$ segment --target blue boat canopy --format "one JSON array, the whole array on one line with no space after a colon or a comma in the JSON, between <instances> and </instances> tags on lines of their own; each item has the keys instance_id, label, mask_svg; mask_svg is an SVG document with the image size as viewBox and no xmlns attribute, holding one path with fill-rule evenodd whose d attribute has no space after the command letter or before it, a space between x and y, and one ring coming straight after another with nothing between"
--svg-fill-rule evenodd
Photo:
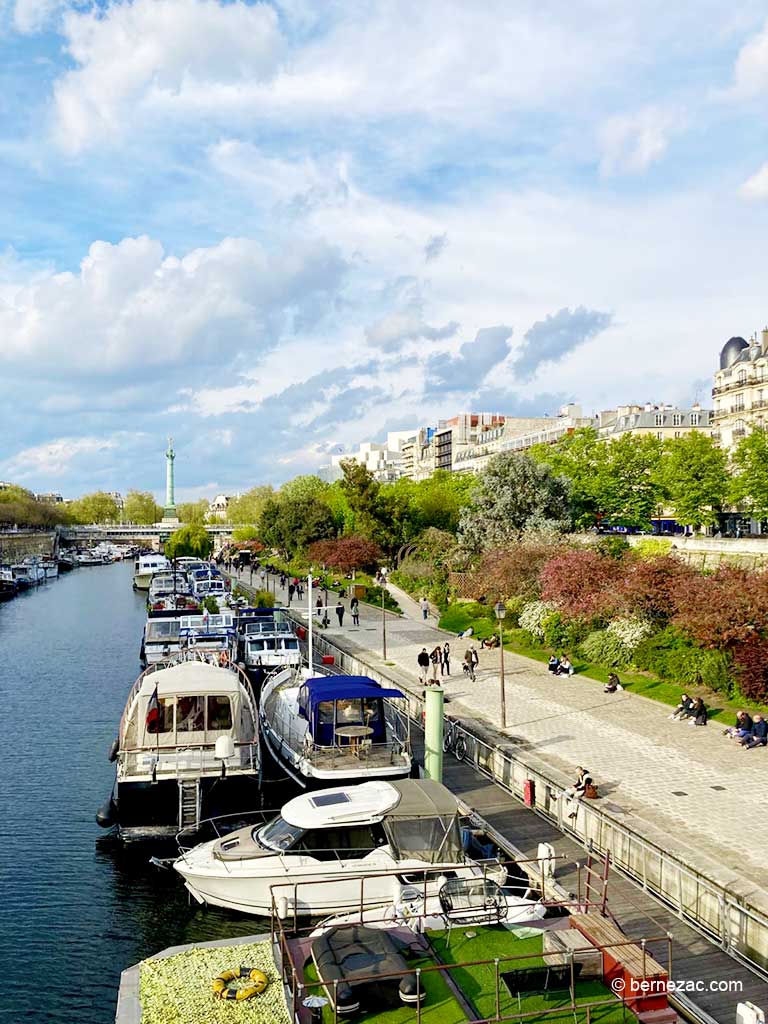
<instances>
[{"instance_id":1,"label":"blue boat canopy","mask_svg":"<svg viewBox=\"0 0 768 1024\"><path fill-rule=\"evenodd\" d=\"M397 688L385 688L371 678L363 676L332 676L308 679L301 687L299 693L299 714L309 722L309 730L316 743L331 744L345 740L340 736L336 736L336 726L359 724L370 728L370 737L373 742L384 742L386 730L382 699L404 699L405 695Z\"/></svg>"}]
</instances>

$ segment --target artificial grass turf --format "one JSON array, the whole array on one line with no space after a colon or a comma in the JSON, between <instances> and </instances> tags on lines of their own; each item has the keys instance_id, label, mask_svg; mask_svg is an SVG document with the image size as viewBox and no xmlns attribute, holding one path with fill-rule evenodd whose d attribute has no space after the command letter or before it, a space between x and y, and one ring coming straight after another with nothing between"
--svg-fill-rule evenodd
<instances>
[{"instance_id":1,"label":"artificial grass turf","mask_svg":"<svg viewBox=\"0 0 768 1024\"><path fill-rule=\"evenodd\" d=\"M421 1008L421 1021L425 1024L465 1024L466 1018L461 1008L454 998L440 972L430 971L421 975L421 983L427 994ZM416 1019L416 1008L404 1004L390 1008L362 1007L356 1019L368 1021L376 1021L376 1024L412 1024ZM304 968L305 982L317 982L318 976L313 961L309 960ZM433 960L422 958L412 958L407 960L410 968L434 966ZM334 1012L328 1004L323 1009L323 1024L334 1024ZM312 988L310 994L326 995L321 988Z\"/></svg>"},{"instance_id":2,"label":"artificial grass turf","mask_svg":"<svg viewBox=\"0 0 768 1024\"><path fill-rule=\"evenodd\" d=\"M441 959L447 964L500 959L499 970L501 974L518 969L545 965L542 935L518 939L510 930L500 926L467 929L454 927L448 940L446 931L429 931L428 937ZM558 1024L562 1021L574 1021L574 1015L570 1008L570 995L566 990L547 994L532 994L513 997L500 979L499 999L501 1016L541 1012L541 1016L526 1018L532 1024ZM480 1019L496 1017L495 964L491 964L453 968L451 974L458 987L478 1012ZM590 980L576 983L576 1003L595 1003L611 1000L604 1005L590 1009L590 1019L598 1024L619 1024L628 1017L623 1006L602 982ZM585 1011L576 1013L576 1021L586 1021ZM508 957L522 957L514 960L503 960ZM468 933L475 933L471 939L466 937Z\"/></svg>"}]
</instances>

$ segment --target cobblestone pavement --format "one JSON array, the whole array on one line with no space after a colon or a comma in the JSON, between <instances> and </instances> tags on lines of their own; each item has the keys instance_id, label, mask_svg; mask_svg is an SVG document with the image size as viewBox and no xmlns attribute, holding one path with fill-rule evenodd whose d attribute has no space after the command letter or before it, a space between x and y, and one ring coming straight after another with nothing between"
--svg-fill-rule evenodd
<instances>
[{"instance_id":1,"label":"cobblestone pavement","mask_svg":"<svg viewBox=\"0 0 768 1024\"><path fill-rule=\"evenodd\" d=\"M528 750L545 763L570 775L578 763L587 766L600 786L600 791L618 811L643 820L700 854L764 888L768 863L768 820L764 810L768 749L745 750L725 737L719 724L697 729L668 719L669 707L630 693L604 694L602 684L579 676L555 679L541 663L505 651L507 724L506 734L523 755ZM434 617L424 623L417 603L391 588L406 613L403 617L387 615L387 658L418 687L417 653L449 640L452 650L451 676L441 678L454 716L499 730L500 716L500 651L479 650L480 664L474 685L460 670L467 643L437 629ZM353 627L348 612L341 631L332 612L333 625L323 632L330 639L343 637L347 644L381 657L381 611L361 604L360 627Z\"/></svg>"}]
</instances>

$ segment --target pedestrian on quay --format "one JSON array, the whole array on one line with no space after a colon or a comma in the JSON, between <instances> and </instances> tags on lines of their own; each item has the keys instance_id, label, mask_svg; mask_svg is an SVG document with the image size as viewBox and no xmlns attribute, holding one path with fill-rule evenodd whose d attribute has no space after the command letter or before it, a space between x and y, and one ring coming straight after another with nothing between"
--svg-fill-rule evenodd
<instances>
[{"instance_id":1,"label":"pedestrian on quay","mask_svg":"<svg viewBox=\"0 0 768 1024\"><path fill-rule=\"evenodd\" d=\"M420 605L422 612L423 619L425 622L428 618L429 610L429 603L425 596L421 599Z\"/></svg>"},{"instance_id":2,"label":"pedestrian on quay","mask_svg":"<svg viewBox=\"0 0 768 1024\"><path fill-rule=\"evenodd\" d=\"M288 605L290 606L296 589L294 583L291 583L288 588Z\"/></svg>"},{"instance_id":3,"label":"pedestrian on quay","mask_svg":"<svg viewBox=\"0 0 768 1024\"><path fill-rule=\"evenodd\" d=\"M468 648L465 652L463 663L463 669L466 675L474 682L476 677L475 676L474 648Z\"/></svg>"},{"instance_id":4,"label":"pedestrian on quay","mask_svg":"<svg viewBox=\"0 0 768 1024\"><path fill-rule=\"evenodd\" d=\"M318 618L322 618L323 607L323 603L322 599L319 595L316 602L316 611Z\"/></svg>"},{"instance_id":5,"label":"pedestrian on quay","mask_svg":"<svg viewBox=\"0 0 768 1024\"><path fill-rule=\"evenodd\" d=\"M479 666L479 655L476 647L472 644L471 650L473 669L476 670Z\"/></svg>"},{"instance_id":6,"label":"pedestrian on quay","mask_svg":"<svg viewBox=\"0 0 768 1024\"><path fill-rule=\"evenodd\" d=\"M345 609L343 604L340 599L337 604L335 609L339 624L340 629L343 625L343 620Z\"/></svg>"},{"instance_id":7,"label":"pedestrian on quay","mask_svg":"<svg viewBox=\"0 0 768 1024\"><path fill-rule=\"evenodd\" d=\"M429 655L431 666L431 671L432 681L436 683L437 682L438 666L441 660L442 650L439 644Z\"/></svg>"},{"instance_id":8,"label":"pedestrian on quay","mask_svg":"<svg viewBox=\"0 0 768 1024\"><path fill-rule=\"evenodd\" d=\"M254 567L252 563L251 563L249 567L249 582L251 586L253 583Z\"/></svg>"},{"instance_id":9,"label":"pedestrian on quay","mask_svg":"<svg viewBox=\"0 0 768 1024\"><path fill-rule=\"evenodd\" d=\"M450 676L450 650L449 643L445 642L442 653L441 668L441 674Z\"/></svg>"},{"instance_id":10,"label":"pedestrian on quay","mask_svg":"<svg viewBox=\"0 0 768 1024\"><path fill-rule=\"evenodd\" d=\"M350 610L351 612L353 625L359 626L359 601L357 597L353 596L350 602Z\"/></svg>"},{"instance_id":11,"label":"pedestrian on quay","mask_svg":"<svg viewBox=\"0 0 768 1024\"><path fill-rule=\"evenodd\" d=\"M264 589L266 584L266 570L262 567L260 574L260 578L262 589Z\"/></svg>"},{"instance_id":12,"label":"pedestrian on quay","mask_svg":"<svg viewBox=\"0 0 768 1024\"><path fill-rule=\"evenodd\" d=\"M297 585L296 590L298 600L302 600L304 596L304 586L302 581L300 580Z\"/></svg>"},{"instance_id":13,"label":"pedestrian on quay","mask_svg":"<svg viewBox=\"0 0 768 1024\"><path fill-rule=\"evenodd\" d=\"M419 682L425 685L430 665L430 657L426 649L424 647L417 657L417 663L419 667Z\"/></svg>"}]
</instances>

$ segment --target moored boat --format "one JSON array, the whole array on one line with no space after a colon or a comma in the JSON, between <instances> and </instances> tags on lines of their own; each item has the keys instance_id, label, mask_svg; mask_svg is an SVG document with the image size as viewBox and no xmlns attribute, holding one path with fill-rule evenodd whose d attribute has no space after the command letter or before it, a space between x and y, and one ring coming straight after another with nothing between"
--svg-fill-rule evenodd
<instances>
[{"instance_id":1,"label":"moored boat","mask_svg":"<svg viewBox=\"0 0 768 1024\"><path fill-rule=\"evenodd\" d=\"M404 714L406 697L399 689L383 687L371 678L338 675L305 679L302 671L286 668L265 680L260 699L260 725L265 744L276 761L302 786L315 786L352 780L405 778L410 774L412 765L408 715Z\"/></svg>"},{"instance_id":2,"label":"moored boat","mask_svg":"<svg viewBox=\"0 0 768 1024\"><path fill-rule=\"evenodd\" d=\"M135 839L174 835L182 828L195 828L201 820L258 806L260 761L256 709L245 674L233 667L218 667L189 654L172 665L151 666L139 677L130 692L109 758L117 762L115 787L111 798L96 816L101 827L116 826L121 839Z\"/></svg>"},{"instance_id":3,"label":"moored boat","mask_svg":"<svg viewBox=\"0 0 768 1024\"><path fill-rule=\"evenodd\" d=\"M0 567L0 601L10 600L17 595L19 588L11 569L6 567Z\"/></svg>"},{"instance_id":4,"label":"moored boat","mask_svg":"<svg viewBox=\"0 0 768 1024\"><path fill-rule=\"evenodd\" d=\"M140 590L149 590L152 577L157 573L171 570L171 563L162 555L153 553L139 555L134 563L133 588Z\"/></svg>"}]
</instances>

